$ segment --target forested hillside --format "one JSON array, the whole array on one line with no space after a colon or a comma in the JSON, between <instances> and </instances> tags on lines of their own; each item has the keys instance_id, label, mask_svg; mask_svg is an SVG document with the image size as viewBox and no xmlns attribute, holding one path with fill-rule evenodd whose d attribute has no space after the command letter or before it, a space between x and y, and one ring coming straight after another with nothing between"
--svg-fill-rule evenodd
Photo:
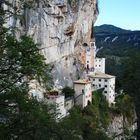
<instances>
[{"instance_id":1,"label":"forested hillside","mask_svg":"<svg viewBox=\"0 0 140 140\"><path fill-rule=\"evenodd\" d=\"M98 56L105 57L106 59L106 72L117 76L117 91L118 93L122 90L130 95L134 100L136 106L136 110L138 118L138 130L137 134L139 139L140 131L140 106L139 102L140 98L140 32L138 31L130 31L121 29L114 26L107 25L106 25L99 27L95 28L95 34L97 47L101 48L100 49L98 53Z\"/></svg>"},{"instance_id":2,"label":"forested hillside","mask_svg":"<svg viewBox=\"0 0 140 140\"><path fill-rule=\"evenodd\" d=\"M139 55L134 55L133 60L131 55L127 55L123 60L130 63L125 63L127 69L124 68L120 81L117 89L123 89L131 95L124 93L116 97L116 105L109 106L105 97L102 93L102 91L93 92L90 97L92 97L92 101L84 109L76 105L72 107L64 118L57 120L56 116L58 115L55 109L58 104L49 105L46 101L49 93L54 86L54 82L52 80L52 65L46 64L44 56L40 54L40 44L36 43L24 30L19 36L19 30L18 26L6 26L6 19L13 16L16 19L21 19L24 21L23 17L18 13L19 7L14 6L6 0L2 0L0 3L0 70L0 139L5 140L76 140L111 140L118 139L118 136L125 139L131 139L134 135L133 130L130 129L133 125L136 118L135 113L133 100L133 96L136 104L136 110L139 111L139 90L136 89L139 87ZM37 97L29 94L30 89L29 82L35 79L44 89L44 93L43 91L44 99L42 100L37 100ZM37 7L37 12L39 11L39 2L43 2L38 0L32 1L27 1L19 0L21 3L22 10L32 8L30 4L35 4ZM120 134L116 131L112 133L112 132L109 128L113 123L116 118L120 120L119 125L115 125L119 130ZM65 88L64 92L68 91L65 97L74 95L75 91L70 88ZM67 1L72 6L73 10L77 10L74 4L78 4L76 0L72 1ZM114 67L107 62L109 68L112 67L112 72L114 75ZM3 8L2 4L9 6L11 10ZM67 30L67 35L73 35L72 31ZM99 55L105 56L102 48ZM65 6L63 5L59 5L59 10ZM106 53L110 58L115 58L111 56L111 57L109 55L112 51L110 53ZM57 14L57 18L61 18L63 17ZM51 40L45 38L46 42ZM132 81L134 85L129 86ZM127 78L124 78L125 74L127 74ZM61 101L61 106L65 104ZM116 59L113 61L118 64ZM65 62L69 59L66 57ZM46 6L50 8L50 4ZM42 39L40 35L38 39ZM134 91L132 87L136 87ZM45 7L41 7L40 10L41 10ZM132 79L133 79L137 82L133 82ZM84 1L85 3L90 1ZM54 53L52 49L51 53ZM120 66L122 61L120 60ZM139 117L139 112L137 112L137 113ZM98 6L94 3L95 6Z\"/></svg>"}]
</instances>

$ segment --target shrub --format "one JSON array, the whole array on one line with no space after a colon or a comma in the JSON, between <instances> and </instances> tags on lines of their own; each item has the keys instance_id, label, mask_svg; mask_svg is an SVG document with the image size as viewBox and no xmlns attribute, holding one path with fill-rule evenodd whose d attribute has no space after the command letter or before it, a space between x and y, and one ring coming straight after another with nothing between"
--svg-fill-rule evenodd
<instances>
[{"instance_id":1,"label":"shrub","mask_svg":"<svg viewBox=\"0 0 140 140\"><path fill-rule=\"evenodd\" d=\"M64 93L65 97L66 98L74 96L75 92L74 89L71 88L67 86L63 88L62 93Z\"/></svg>"}]
</instances>

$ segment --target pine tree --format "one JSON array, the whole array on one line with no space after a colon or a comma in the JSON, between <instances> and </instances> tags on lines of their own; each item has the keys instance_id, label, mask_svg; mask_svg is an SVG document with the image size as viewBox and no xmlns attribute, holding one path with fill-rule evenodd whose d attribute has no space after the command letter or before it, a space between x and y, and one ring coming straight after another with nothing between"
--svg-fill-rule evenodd
<instances>
[{"instance_id":1,"label":"pine tree","mask_svg":"<svg viewBox=\"0 0 140 140\"><path fill-rule=\"evenodd\" d=\"M44 86L48 88L48 83L50 83L51 78L49 73L50 73L48 65L45 64L43 56L39 52L38 46L34 43L32 39L26 35L26 34L22 36L17 40L15 36L11 33L9 31L4 25L5 21L6 13L1 5L0 10L0 67L0 138L3 139L46 139L46 137L49 139L54 137L55 129L53 130L56 124L52 117L48 113L49 111L47 105L37 101L33 99L28 99L28 82L32 79L36 79L41 82Z\"/></svg>"}]
</instances>

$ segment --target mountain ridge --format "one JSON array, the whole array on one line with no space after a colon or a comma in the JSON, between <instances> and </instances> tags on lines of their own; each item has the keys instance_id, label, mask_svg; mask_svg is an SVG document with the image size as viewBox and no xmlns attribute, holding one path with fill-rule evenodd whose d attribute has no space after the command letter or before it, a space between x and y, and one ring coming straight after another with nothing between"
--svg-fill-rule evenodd
<instances>
[{"instance_id":1,"label":"mountain ridge","mask_svg":"<svg viewBox=\"0 0 140 140\"><path fill-rule=\"evenodd\" d=\"M114 45L121 47L125 46L134 47L140 47L140 31L136 30L137 31L127 30L114 26L115 25L109 25L105 24L100 26L95 26L94 29L94 34L96 41L97 47L103 47L107 46L106 47Z\"/></svg>"},{"instance_id":2,"label":"mountain ridge","mask_svg":"<svg viewBox=\"0 0 140 140\"><path fill-rule=\"evenodd\" d=\"M130 30L124 29L120 27L115 26L110 24L102 24L104 25L96 26L94 28L94 33L97 34L103 33L106 34L110 33L111 34L123 34L126 33L124 34L133 33L131 32L135 33L140 32L139 30Z\"/></svg>"}]
</instances>

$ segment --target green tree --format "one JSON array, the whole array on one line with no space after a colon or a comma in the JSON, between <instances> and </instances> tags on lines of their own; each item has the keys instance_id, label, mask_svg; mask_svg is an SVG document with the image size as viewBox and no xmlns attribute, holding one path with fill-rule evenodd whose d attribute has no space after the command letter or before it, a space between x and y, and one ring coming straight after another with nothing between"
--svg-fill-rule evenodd
<instances>
[{"instance_id":1,"label":"green tree","mask_svg":"<svg viewBox=\"0 0 140 140\"><path fill-rule=\"evenodd\" d=\"M65 98L72 97L73 97L75 93L74 89L71 88L66 86L66 88L65 86L62 90L62 94L63 92L65 96Z\"/></svg>"},{"instance_id":2,"label":"green tree","mask_svg":"<svg viewBox=\"0 0 140 140\"><path fill-rule=\"evenodd\" d=\"M128 94L121 94L123 95L119 95L116 99L116 105L115 105L118 111L123 115L124 119L125 122L126 117L130 123L132 123L134 119L135 115L135 108L133 100Z\"/></svg>"},{"instance_id":3,"label":"green tree","mask_svg":"<svg viewBox=\"0 0 140 140\"><path fill-rule=\"evenodd\" d=\"M104 133L106 132L101 131L101 129L99 125L99 114L97 109L91 104L84 108L82 111L80 107L76 106L71 110L70 109L70 114L60 122L60 127L59 131L62 136L62 140L68 139L73 140L82 140L80 139L89 140L97 139L101 140L103 139L107 140L110 140L106 134Z\"/></svg>"},{"instance_id":4,"label":"green tree","mask_svg":"<svg viewBox=\"0 0 140 140\"><path fill-rule=\"evenodd\" d=\"M28 83L31 79L35 79L39 81L44 88L48 88L51 82L51 78L49 69L48 65L45 64L43 56L39 52L38 46L34 43L32 39L26 35L21 36L18 41L13 34L9 32L9 29L6 29L3 25L5 21L5 12L1 6L0 8L0 65L0 138L3 139L47 139L45 138L51 139L57 135L56 130L57 126L52 116L49 115L49 110L46 104L40 103L33 99L28 99Z\"/></svg>"},{"instance_id":5,"label":"green tree","mask_svg":"<svg viewBox=\"0 0 140 140\"><path fill-rule=\"evenodd\" d=\"M140 101L139 103L140 97L140 57L139 53L140 55L140 50L138 49L137 49L133 51L132 50L130 58L125 64L125 70L123 78L123 85L124 91L130 95L134 100L135 105L136 107L136 111L138 119L137 122L138 122L138 126L137 135L138 139L140 139Z\"/></svg>"},{"instance_id":6,"label":"green tree","mask_svg":"<svg viewBox=\"0 0 140 140\"><path fill-rule=\"evenodd\" d=\"M28 82L32 79L36 79L42 83L44 84L44 88L47 87L50 80L50 75L48 72L48 66L44 63L43 58L39 53L37 46L33 43L32 39L26 36L22 36L20 40L21 41L16 40L12 35L7 34L3 44L1 47L0 58L1 59L0 64L1 65L0 72L0 108L0 117L5 119L6 123L6 125L4 121L0 125L1 128L5 127L4 128L5 133L1 133L2 137L9 137L15 136L21 138L26 136L30 138L32 136L36 137L33 133L41 133L41 131L42 126L45 130L46 129L45 125L42 124L48 121L48 117L47 110L45 114L45 105L42 105L32 100L28 100ZM42 136L41 134L39 135L38 134L36 139L40 136Z\"/></svg>"},{"instance_id":7,"label":"green tree","mask_svg":"<svg viewBox=\"0 0 140 140\"><path fill-rule=\"evenodd\" d=\"M94 91L93 93L93 97L92 101L93 99L93 104L97 109L99 113L99 120L103 128L107 128L108 125L110 121L110 115L108 102L105 97L102 93L102 91Z\"/></svg>"},{"instance_id":8,"label":"green tree","mask_svg":"<svg viewBox=\"0 0 140 140\"><path fill-rule=\"evenodd\" d=\"M83 118L81 109L79 107L75 106L75 107L71 109L68 116L61 121L59 125L60 125L61 129L59 129L59 133L60 132L62 136L62 140L67 140L65 139L72 140L81 140L82 138L82 134L83 130L82 127L83 129L84 120Z\"/></svg>"},{"instance_id":9,"label":"green tree","mask_svg":"<svg viewBox=\"0 0 140 140\"><path fill-rule=\"evenodd\" d=\"M132 125L135 120L134 121L135 117L135 108L134 103L132 99L129 95L125 94L121 94L123 95L119 95L116 99L116 105L115 105L117 112L118 112L122 115L123 119L123 136L126 137L124 136L129 134L127 134L128 132L128 122Z\"/></svg>"}]
</instances>

